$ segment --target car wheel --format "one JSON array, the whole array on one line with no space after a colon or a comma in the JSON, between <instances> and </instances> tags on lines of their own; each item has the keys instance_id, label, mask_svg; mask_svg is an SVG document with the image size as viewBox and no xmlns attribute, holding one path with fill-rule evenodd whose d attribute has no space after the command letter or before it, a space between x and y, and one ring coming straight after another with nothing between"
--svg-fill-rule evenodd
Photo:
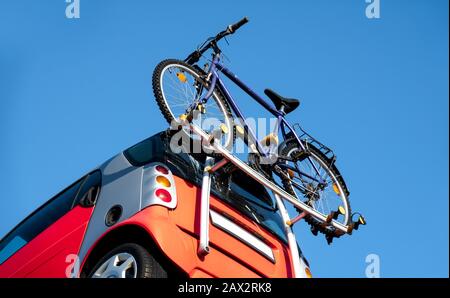
<instances>
[{"instance_id":1,"label":"car wheel","mask_svg":"<svg viewBox=\"0 0 450 298\"><path fill-rule=\"evenodd\" d=\"M134 243L127 243L121 245L105 254L95 265L88 276L91 278L166 278L167 274L160 264L156 261L144 247Z\"/></svg>"}]
</instances>

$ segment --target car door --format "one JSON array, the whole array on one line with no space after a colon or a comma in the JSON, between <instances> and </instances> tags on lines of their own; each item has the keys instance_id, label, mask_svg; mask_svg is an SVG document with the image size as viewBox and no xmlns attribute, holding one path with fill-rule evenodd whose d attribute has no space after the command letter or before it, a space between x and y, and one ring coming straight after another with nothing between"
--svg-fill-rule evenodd
<instances>
[{"instance_id":1,"label":"car door","mask_svg":"<svg viewBox=\"0 0 450 298\"><path fill-rule=\"evenodd\" d=\"M77 255L82 241L100 189L101 181L101 171L96 171L79 180L57 195L33 213L21 223L0 242L0 277L69 277L76 273Z\"/></svg>"}]
</instances>

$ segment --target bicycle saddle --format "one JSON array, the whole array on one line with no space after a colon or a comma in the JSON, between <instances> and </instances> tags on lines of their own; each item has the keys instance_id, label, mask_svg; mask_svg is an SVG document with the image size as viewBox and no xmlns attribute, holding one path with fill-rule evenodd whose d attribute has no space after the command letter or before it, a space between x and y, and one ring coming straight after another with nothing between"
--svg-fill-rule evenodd
<instances>
[{"instance_id":1,"label":"bicycle saddle","mask_svg":"<svg viewBox=\"0 0 450 298\"><path fill-rule=\"evenodd\" d=\"M299 106L300 102L299 100L292 98L286 98L281 96L272 90L270 89L265 89L264 92L272 101L275 105L275 107L279 110L283 105L284 109L284 112L287 114L291 112L297 108Z\"/></svg>"}]
</instances>

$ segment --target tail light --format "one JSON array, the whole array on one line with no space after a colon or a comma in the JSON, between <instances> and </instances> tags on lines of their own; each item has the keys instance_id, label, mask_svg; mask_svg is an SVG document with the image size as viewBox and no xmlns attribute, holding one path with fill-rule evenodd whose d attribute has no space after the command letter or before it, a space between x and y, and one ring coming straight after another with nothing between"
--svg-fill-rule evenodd
<instances>
[{"instance_id":1,"label":"tail light","mask_svg":"<svg viewBox=\"0 0 450 298\"><path fill-rule=\"evenodd\" d=\"M157 184L164 187L168 188L171 187L171 183L170 182L166 177L162 176L157 176L156 179Z\"/></svg>"},{"instance_id":2,"label":"tail light","mask_svg":"<svg viewBox=\"0 0 450 298\"><path fill-rule=\"evenodd\" d=\"M172 198L170 194L167 190L163 189L157 189L155 192L156 197L157 197L161 200L168 203L171 202Z\"/></svg>"},{"instance_id":3,"label":"tail light","mask_svg":"<svg viewBox=\"0 0 450 298\"><path fill-rule=\"evenodd\" d=\"M160 205L172 209L176 208L177 202L176 191L174 179L172 174L168 167L160 163L154 163L145 167L143 171L142 196L142 208L154 205Z\"/></svg>"},{"instance_id":4,"label":"tail light","mask_svg":"<svg viewBox=\"0 0 450 298\"><path fill-rule=\"evenodd\" d=\"M157 171L162 174L166 175L169 174L169 171L167 167L160 165L156 165L155 167L156 171Z\"/></svg>"}]
</instances>

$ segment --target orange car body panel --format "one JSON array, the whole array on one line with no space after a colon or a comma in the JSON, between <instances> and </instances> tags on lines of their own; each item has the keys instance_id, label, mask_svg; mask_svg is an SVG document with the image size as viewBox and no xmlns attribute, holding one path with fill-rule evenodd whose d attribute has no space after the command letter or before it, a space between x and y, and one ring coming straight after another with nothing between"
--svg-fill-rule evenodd
<instances>
[{"instance_id":1,"label":"orange car body panel","mask_svg":"<svg viewBox=\"0 0 450 298\"><path fill-rule=\"evenodd\" d=\"M178 202L176 209L170 210L165 207L155 205L146 208L114 227L113 229L126 225L138 225L146 230L164 254L191 277L223 277L244 278L267 277L293 277L293 271L287 246L279 239L227 205L222 201L212 196L210 200L211 209L225 213L250 232L256 232L265 239L266 244L270 246L274 254L275 262L269 260L241 241L213 225L210 225L210 253L201 258L197 253L199 238L199 218L201 189L180 178L175 176L176 189Z\"/></svg>"}]
</instances>

